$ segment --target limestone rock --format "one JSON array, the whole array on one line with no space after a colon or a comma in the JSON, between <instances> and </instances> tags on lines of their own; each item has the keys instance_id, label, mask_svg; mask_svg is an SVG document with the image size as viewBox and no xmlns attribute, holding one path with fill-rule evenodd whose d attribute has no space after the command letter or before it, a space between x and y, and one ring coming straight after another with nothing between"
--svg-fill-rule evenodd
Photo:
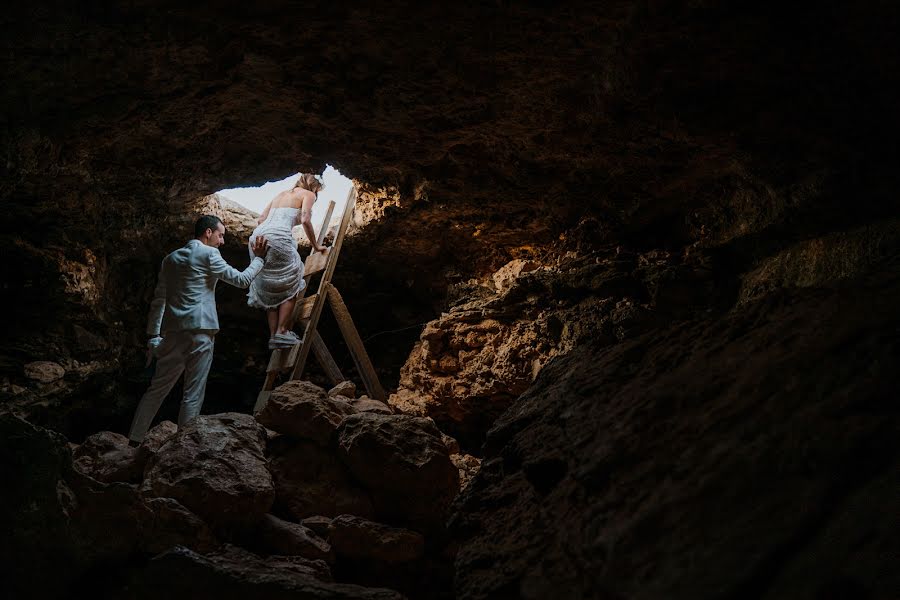
<instances>
[{"instance_id":1,"label":"limestone rock","mask_svg":"<svg viewBox=\"0 0 900 600\"><path fill-rule=\"evenodd\" d=\"M273 391L266 405L256 417L259 422L272 430L291 436L313 440L320 444L327 443L338 426L346 416L355 412L351 405L344 399L336 397L329 397L325 390L307 381L293 380L281 385Z\"/></svg>"},{"instance_id":2,"label":"limestone rock","mask_svg":"<svg viewBox=\"0 0 900 600\"><path fill-rule=\"evenodd\" d=\"M347 558L382 563L387 568L394 564L410 562L419 559L424 555L425 538L419 533L374 522L352 515L340 515L332 521L329 531L329 539L336 554Z\"/></svg>"},{"instance_id":3,"label":"limestone rock","mask_svg":"<svg viewBox=\"0 0 900 600\"><path fill-rule=\"evenodd\" d=\"M417 527L434 528L442 525L447 507L458 491L458 471L450 461L448 451L441 439L441 434L430 419L403 415L383 415L371 413L357 413L346 418L338 431L338 453L353 474L371 493L376 509L376 514L390 522L407 523Z\"/></svg>"},{"instance_id":4,"label":"limestone rock","mask_svg":"<svg viewBox=\"0 0 900 600\"><path fill-rule=\"evenodd\" d=\"M208 525L176 500L171 498L151 498L144 499L145 506L153 513L152 522L143 537L141 544L143 551L154 554L159 553L178 545L184 546L198 552L208 552L219 546L218 541Z\"/></svg>"},{"instance_id":5,"label":"limestone rock","mask_svg":"<svg viewBox=\"0 0 900 600\"><path fill-rule=\"evenodd\" d=\"M149 457L157 453L163 445L173 437L178 432L178 426L171 421L165 420L148 430L139 447L140 451Z\"/></svg>"},{"instance_id":6,"label":"limestone rock","mask_svg":"<svg viewBox=\"0 0 900 600\"><path fill-rule=\"evenodd\" d=\"M361 397L356 399L350 400L350 404L356 412L369 412L381 414L393 414L393 412L389 405L364 395Z\"/></svg>"},{"instance_id":7,"label":"limestone rock","mask_svg":"<svg viewBox=\"0 0 900 600\"><path fill-rule=\"evenodd\" d=\"M536 269L541 265L533 261L516 259L511 261L502 267L492 275L493 282L495 287L498 292L508 288L513 281L523 273L527 273Z\"/></svg>"},{"instance_id":8,"label":"limestone rock","mask_svg":"<svg viewBox=\"0 0 900 600\"><path fill-rule=\"evenodd\" d=\"M339 396L347 398L352 400L356 398L356 385L351 381L347 380L340 383L335 386L328 391L328 395L332 397Z\"/></svg>"},{"instance_id":9,"label":"limestone rock","mask_svg":"<svg viewBox=\"0 0 900 600\"><path fill-rule=\"evenodd\" d=\"M74 467L84 474L106 483L117 481L133 483L140 483L143 475L143 463L139 460L137 449L130 447L128 438L120 434L108 431L104 431L89 436L73 453Z\"/></svg>"},{"instance_id":10,"label":"limestone rock","mask_svg":"<svg viewBox=\"0 0 900 600\"><path fill-rule=\"evenodd\" d=\"M0 461L4 490L0 497L0 529L5 533L0 548L0 573L3 577L4 590L11 598L44 597L62 597L70 583L79 573L81 561L69 523L78 503L66 479L71 475L71 453L64 438L57 433L35 426L10 414L1 414L0 419Z\"/></svg>"},{"instance_id":11,"label":"limestone rock","mask_svg":"<svg viewBox=\"0 0 900 600\"><path fill-rule=\"evenodd\" d=\"M50 361L36 361L25 364L24 371L26 378L36 381L43 384L48 384L56 381L60 379L65 375L66 371L60 364Z\"/></svg>"},{"instance_id":12,"label":"limestone rock","mask_svg":"<svg viewBox=\"0 0 900 600\"><path fill-rule=\"evenodd\" d=\"M451 456L460 453L460 448L459 444L456 439L442 432L441 433L441 437L444 444L447 448Z\"/></svg>"},{"instance_id":13,"label":"limestone rock","mask_svg":"<svg viewBox=\"0 0 900 600\"><path fill-rule=\"evenodd\" d=\"M304 525L290 522L269 514L263 517L252 529L245 532L243 536L245 546L253 551L268 555L291 556L299 556L312 560L323 560L328 563L334 562L334 554L329 544L315 532Z\"/></svg>"},{"instance_id":14,"label":"limestone rock","mask_svg":"<svg viewBox=\"0 0 900 600\"><path fill-rule=\"evenodd\" d=\"M178 430L177 425L171 421L165 420L153 427L146 433L144 438L141 443L137 448L136 459L142 471L146 468L147 463L157 454L164 444L173 439Z\"/></svg>"},{"instance_id":15,"label":"limestone rock","mask_svg":"<svg viewBox=\"0 0 900 600\"><path fill-rule=\"evenodd\" d=\"M275 492L275 507L279 514L285 514L296 520L314 516L334 517L339 514L348 513L372 517L374 511L369 494L354 481L347 468L332 450L327 450L310 441L281 436L271 442L269 448L269 466L274 480Z\"/></svg>"},{"instance_id":16,"label":"limestone rock","mask_svg":"<svg viewBox=\"0 0 900 600\"><path fill-rule=\"evenodd\" d=\"M327 538L330 525L332 521L332 518L319 515L308 517L301 520L302 525L310 529L322 538Z\"/></svg>"},{"instance_id":17,"label":"limestone rock","mask_svg":"<svg viewBox=\"0 0 900 600\"><path fill-rule=\"evenodd\" d=\"M480 469L481 463L481 459L471 455L455 453L450 455L451 462L456 466L459 472L460 490L464 490Z\"/></svg>"},{"instance_id":18,"label":"limestone rock","mask_svg":"<svg viewBox=\"0 0 900 600\"><path fill-rule=\"evenodd\" d=\"M491 598L527 588L533 597L739 597L754 589L771 598L892 597L900 578L889 557L900 551L899 525L883 518L898 501L898 415L893 395L900 378L878 335L900 328L900 314L890 308L900 302L900 280L870 289L809 290L750 305L721 319L689 321L614 347L586 346L551 365L488 433L481 470L461 494L450 522L451 535L460 546L456 559L456 590L461 598ZM833 366L825 370L809 369L814 363Z\"/></svg>"},{"instance_id":19,"label":"limestone rock","mask_svg":"<svg viewBox=\"0 0 900 600\"><path fill-rule=\"evenodd\" d=\"M182 547L177 547L156 557L143 569L135 574L121 594L136 600L192 600L197 598L198 583L202 587L204 595L222 600L245 600L249 598L262 597L277 600L291 600L299 598L338 600L402 600L402 596L394 591L382 588L370 588L349 584L332 583L325 562L308 560L300 557L270 557L263 559L234 547L227 547L222 551L203 555Z\"/></svg>"},{"instance_id":20,"label":"limestone rock","mask_svg":"<svg viewBox=\"0 0 900 600\"><path fill-rule=\"evenodd\" d=\"M145 473L144 490L147 495L174 498L213 526L227 527L252 525L268 512L274 497L274 486L264 457L265 430L250 416L236 412L197 417L184 426L148 463Z\"/></svg>"}]
</instances>

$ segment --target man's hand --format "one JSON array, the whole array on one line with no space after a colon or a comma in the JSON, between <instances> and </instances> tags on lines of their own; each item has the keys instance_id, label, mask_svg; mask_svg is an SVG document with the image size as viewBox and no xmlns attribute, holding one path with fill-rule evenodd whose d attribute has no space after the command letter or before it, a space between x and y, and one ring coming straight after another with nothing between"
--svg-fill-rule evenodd
<instances>
[{"instance_id":1,"label":"man's hand","mask_svg":"<svg viewBox=\"0 0 900 600\"><path fill-rule=\"evenodd\" d=\"M145 367L149 367L151 363L153 358L157 356L159 347L163 340L163 338L159 336L151 337L147 342L146 361Z\"/></svg>"},{"instance_id":2,"label":"man's hand","mask_svg":"<svg viewBox=\"0 0 900 600\"><path fill-rule=\"evenodd\" d=\"M256 239L252 247L252 251L255 256L265 258L268 250L268 243L265 236L260 236L256 238Z\"/></svg>"}]
</instances>

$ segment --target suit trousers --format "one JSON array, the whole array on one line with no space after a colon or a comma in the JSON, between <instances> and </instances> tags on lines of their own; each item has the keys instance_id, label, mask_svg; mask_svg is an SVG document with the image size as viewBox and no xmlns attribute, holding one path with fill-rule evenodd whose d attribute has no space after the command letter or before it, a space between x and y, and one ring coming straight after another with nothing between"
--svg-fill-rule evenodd
<instances>
[{"instance_id":1,"label":"suit trousers","mask_svg":"<svg viewBox=\"0 0 900 600\"><path fill-rule=\"evenodd\" d=\"M179 378L184 373L183 395L178 420L179 428L199 414L204 400L207 377L212 363L215 332L203 330L186 330L166 333L158 349L158 358L155 372L148 389L143 396L137 408L129 434L130 440L138 442L142 441L161 405Z\"/></svg>"}]
</instances>

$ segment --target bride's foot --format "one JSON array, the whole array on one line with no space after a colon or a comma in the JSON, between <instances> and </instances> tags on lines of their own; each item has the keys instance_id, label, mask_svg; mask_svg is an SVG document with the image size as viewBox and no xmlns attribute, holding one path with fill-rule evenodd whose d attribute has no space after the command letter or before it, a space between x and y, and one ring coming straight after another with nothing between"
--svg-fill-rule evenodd
<instances>
[{"instance_id":1,"label":"bride's foot","mask_svg":"<svg viewBox=\"0 0 900 600\"><path fill-rule=\"evenodd\" d=\"M292 331L288 331L275 334L269 341L269 349L285 348L289 348L300 343L302 340Z\"/></svg>"}]
</instances>

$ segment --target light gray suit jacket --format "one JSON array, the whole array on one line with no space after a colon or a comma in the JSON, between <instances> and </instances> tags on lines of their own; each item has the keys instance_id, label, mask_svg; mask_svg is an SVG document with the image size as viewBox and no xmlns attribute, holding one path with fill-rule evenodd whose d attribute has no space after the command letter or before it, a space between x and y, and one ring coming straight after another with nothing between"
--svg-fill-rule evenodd
<instances>
[{"instance_id":1,"label":"light gray suit jacket","mask_svg":"<svg viewBox=\"0 0 900 600\"><path fill-rule=\"evenodd\" d=\"M191 330L203 330L218 331L219 325L215 300L215 288L219 279L239 288L248 288L265 263L262 258L256 256L242 273L226 263L218 250L195 239L165 257L160 270L148 319L147 332L150 336L172 331Z\"/></svg>"}]
</instances>

